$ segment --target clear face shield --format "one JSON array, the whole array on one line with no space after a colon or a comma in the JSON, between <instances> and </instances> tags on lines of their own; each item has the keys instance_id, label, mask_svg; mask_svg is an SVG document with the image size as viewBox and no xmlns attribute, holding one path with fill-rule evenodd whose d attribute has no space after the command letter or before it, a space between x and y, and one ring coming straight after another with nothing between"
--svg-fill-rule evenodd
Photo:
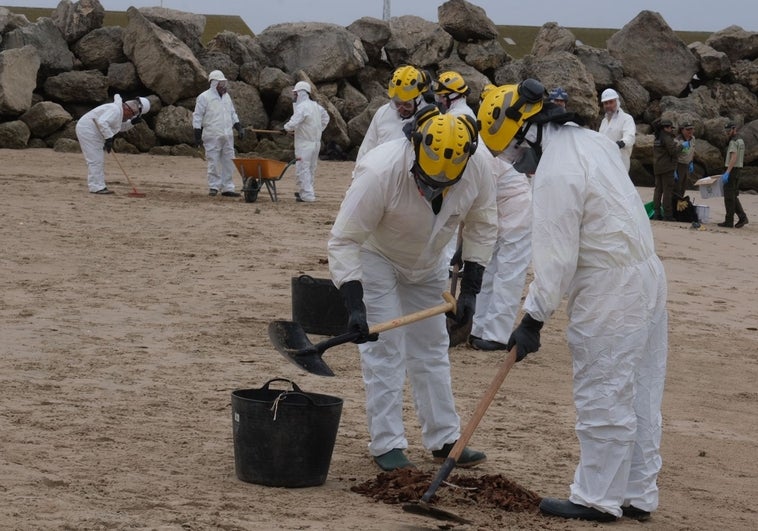
<instances>
[{"instance_id":1,"label":"clear face shield","mask_svg":"<svg viewBox=\"0 0 758 531\"><path fill-rule=\"evenodd\" d=\"M417 104L415 98L407 101L403 101L397 98L392 98L390 104L393 109L397 111L400 117L405 120L406 119L411 118L417 109Z\"/></svg>"}]
</instances>

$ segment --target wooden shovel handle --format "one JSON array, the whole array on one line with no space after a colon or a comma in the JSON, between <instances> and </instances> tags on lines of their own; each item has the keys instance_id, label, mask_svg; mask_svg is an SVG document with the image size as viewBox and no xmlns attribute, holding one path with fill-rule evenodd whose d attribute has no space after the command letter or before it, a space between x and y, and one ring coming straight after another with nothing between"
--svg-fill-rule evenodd
<instances>
[{"instance_id":1,"label":"wooden shovel handle","mask_svg":"<svg viewBox=\"0 0 758 531\"><path fill-rule=\"evenodd\" d=\"M276 130L256 129L247 129L255 133L277 134L286 134L284 131L280 130Z\"/></svg>"},{"instance_id":2,"label":"wooden shovel handle","mask_svg":"<svg viewBox=\"0 0 758 531\"><path fill-rule=\"evenodd\" d=\"M392 320L372 326L369 330L369 334L379 333L428 318L437 315L448 312L456 312L456 300L451 293L445 291L442 295L446 302L442 304L426 309L402 316Z\"/></svg>"},{"instance_id":3,"label":"wooden shovel handle","mask_svg":"<svg viewBox=\"0 0 758 531\"><path fill-rule=\"evenodd\" d=\"M497 373L484 394L481 398L471 418L465 427L449 454L447 457L457 461L465 447L468 443L478 425L503 383L510 370L516 362L517 346L514 346L508 353L505 360L501 365Z\"/></svg>"}]
</instances>

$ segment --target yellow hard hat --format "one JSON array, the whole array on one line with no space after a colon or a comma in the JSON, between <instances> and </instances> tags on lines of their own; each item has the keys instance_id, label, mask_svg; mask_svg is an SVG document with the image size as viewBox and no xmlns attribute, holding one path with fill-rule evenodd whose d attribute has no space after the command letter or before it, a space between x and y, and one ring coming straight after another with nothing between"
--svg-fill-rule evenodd
<instances>
[{"instance_id":1,"label":"yellow hard hat","mask_svg":"<svg viewBox=\"0 0 758 531\"><path fill-rule=\"evenodd\" d=\"M446 71L439 75L436 85L435 92L439 94L445 94L456 93L465 95L469 93L469 88L462 76L458 72L452 71Z\"/></svg>"},{"instance_id":2,"label":"yellow hard hat","mask_svg":"<svg viewBox=\"0 0 758 531\"><path fill-rule=\"evenodd\" d=\"M424 77L419 70L412 66L407 65L397 68L394 72L388 87L388 95L390 99L396 99L405 102L412 100L418 97L425 88Z\"/></svg>"},{"instance_id":3,"label":"yellow hard hat","mask_svg":"<svg viewBox=\"0 0 758 531\"><path fill-rule=\"evenodd\" d=\"M501 152L506 148L526 120L542 110L545 90L541 83L533 79L528 79L517 85L505 85L485 91L477 116L479 124L480 134L485 143L492 151Z\"/></svg>"},{"instance_id":4,"label":"yellow hard hat","mask_svg":"<svg viewBox=\"0 0 758 531\"><path fill-rule=\"evenodd\" d=\"M426 185L438 189L452 185L460 179L470 157L475 151L478 137L475 124L471 117L464 115L456 116L449 114L441 114L436 107L430 105L419 111L416 121L417 125L412 137L416 156L415 167L418 178Z\"/></svg>"}]
</instances>

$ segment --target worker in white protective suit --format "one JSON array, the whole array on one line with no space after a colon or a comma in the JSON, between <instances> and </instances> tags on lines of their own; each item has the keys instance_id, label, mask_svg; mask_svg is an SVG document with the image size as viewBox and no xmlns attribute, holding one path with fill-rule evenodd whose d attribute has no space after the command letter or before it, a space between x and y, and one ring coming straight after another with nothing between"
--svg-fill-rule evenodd
<instances>
[{"instance_id":1,"label":"worker in white protective suit","mask_svg":"<svg viewBox=\"0 0 758 531\"><path fill-rule=\"evenodd\" d=\"M76 134L88 168L88 174L87 179L89 192L94 194L109 195L115 193L106 187L104 172L104 161L105 153L111 153L116 134L127 131L142 120L142 116L150 111L150 103L148 99L143 97L127 101L123 101L120 95L116 94L113 102L101 105L91 110L79 119L76 125Z\"/></svg>"},{"instance_id":2,"label":"worker in white protective suit","mask_svg":"<svg viewBox=\"0 0 758 531\"><path fill-rule=\"evenodd\" d=\"M321 136L329 121L328 112L320 105L311 99L311 87L309 83L301 81L295 84L293 91L293 116L283 125L284 131L294 134L294 147L296 159L296 181L299 191L295 193L296 201L301 202L314 202L316 199L314 187L314 179L321 143Z\"/></svg>"},{"instance_id":3,"label":"worker in white protective suit","mask_svg":"<svg viewBox=\"0 0 758 531\"><path fill-rule=\"evenodd\" d=\"M619 101L619 95L614 89L608 88L601 95L601 101L605 113L599 128L599 132L603 134L616 143L627 173L627 176L630 169L630 160L634 143L636 138L636 127L633 117L621 109Z\"/></svg>"},{"instance_id":4,"label":"worker in white protective suit","mask_svg":"<svg viewBox=\"0 0 758 531\"><path fill-rule=\"evenodd\" d=\"M498 149L493 150L496 181L496 192L498 216L498 237L492 259L486 268L468 343L475 349L489 351L504 350L512 332L521 303L527 272L531 259L531 186L526 176L512 166L505 151L505 146L489 142ZM502 105L505 98L519 99L518 87L514 85L497 87L490 85L482 93L482 99L492 90L499 91L498 97L492 97L489 101ZM523 99L523 106L520 111L523 119L537 113L542 109L542 95L538 87L531 87L536 89L531 98Z\"/></svg>"},{"instance_id":5,"label":"worker in white protective suit","mask_svg":"<svg viewBox=\"0 0 758 531\"><path fill-rule=\"evenodd\" d=\"M408 445L403 426L403 392L406 373L410 380L424 445L440 463L446 458L460 434L460 420L453 401L445 315L439 315L381 333L377 338L368 335L369 326L441 304L448 277L447 266L442 253L460 220L466 220L462 254L466 265L455 314L448 315L460 326L467 326L473 314L484 268L490 259L497 232L494 184L489 153L477 151L476 123L469 118L441 114L434 105L421 108L410 131L410 143L406 138L389 141L370 151L355 167L354 176L331 231L328 249L331 278L342 294L349 314L348 330L360 332L359 344L366 395L366 407L370 438L369 451L377 465L384 471L413 466L404 453ZM456 463L467 468L485 461L486 455L466 447Z\"/></svg>"},{"instance_id":6,"label":"worker in white protective suit","mask_svg":"<svg viewBox=\"0 0 758 531\"><path fill-rule=\"evenodd\" d=\"M388 84L388 96L391 100L377 109L369 125L356 157L356 163L360 161L366 153L377 146L391 140L405 137L403 127L413 120L414 115L424 103L423 94L427 89L428 81L423 72L412 66L406 65L400 67L395 70Z\"/></svg>"},{"instance_id":7,"label":"worker in white protective suit","mask_svg":"<svg viewBox=\"0 0 758 531\"><path fill-rule=\"evenodd\" d=\"M452 71L447 71L440 74L433 85L436 103L444 113L448 113L454 116L467 115L476 121L476 115L466 102L466 96L471 92L462 76L458 72ZM451 240L445 250L446 259L453 266L453 258L459 245L459 227ZM451 337L451 345L454 345L454 338Z\"/></svg>"},{"instance_id":8,"label":"worker in white protective suit","mask_svg":"<svg viewBox=\"0 0 758 531\"><path fill-rule=\"evenodd\" d=\"M517 361L540 348L540 330L567 295L569 323L566 335L573 360L573 396L577 414L576 431L580 446L580 458L568 499L544 498L539 507L543 513L562 517L611 522L622 515L646 520L658 505L657 475L660 469L661 406L668 347L665 270L655 251L652 232L645 208L618 155L618 147L604 136L576 125L577 117L548 102L518 132L517 140L530 148L514 166L527 174L529 162L534 167L532 240L534 277L523 305L524 316L509 339L507 348L517 348ZM478 114L482 124L481 136L488 145L495 139L506 143L513 135L508 109L486 97Z\"/></svg>"},{"instance_id":9,"label":"worker in white protective suit","mask_svg":"<svg viewBox=\"0 0 758 531\"><path fill-rule=\"evenodd\" d=\"M204 147L207 164L207 176L209 196L215 196L220 192L223 197L240 197L240 193L236 192L233 177L234 166L233 161L235 155L233 130L237 131L240 138L244 138L245 132L241 125L232 100L228 92L228 82L221 70L214 70L209 75L210 88L197 96L192 121L196 147Z\"/></svg>"}]
</instances>

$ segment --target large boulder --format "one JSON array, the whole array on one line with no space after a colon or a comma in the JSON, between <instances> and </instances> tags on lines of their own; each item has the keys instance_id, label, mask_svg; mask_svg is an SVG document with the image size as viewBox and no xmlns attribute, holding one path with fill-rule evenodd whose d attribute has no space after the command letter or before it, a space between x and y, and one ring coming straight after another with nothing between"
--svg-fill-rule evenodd
<instances>
[{"instance_id":1,"label":"large boulder","mask_svg":"<svg viewBox=\"0 0 758 531\"><path fill-rule=\"evenodd\" d=\"M620 95L623 103L622 108L629 114L636 118L640 117L647 107L650 101L650 97L649 93L636 79L629 77L622 77L616 81L616 89Z\"/></svg>"},{"instance_id":2,"label":"large boulder","mask_svg":"<svg viewBox=\"0 0 758 531\"><path fill-rule=\"evenodd\" d=\"M369 101L368 105L364 110L348 122L348 134L351 144L357 148L361 144L372 119L377 110L388 101L386 97L379 96Z\"/></svg>"},{"instance_id":3,"label":"large boulder","mask_svg":"<svg viewBox=\"0 0 758 531\"><path fill-rule=\"evenodd\" d=\"M636 78L641 84L655 96L670 95L678 95L686 89L690 81L699 68L698 61L684 43L668 25L659 13L645 10L639 13L636 17L608 39L607 46L610 53L622 62L625 75Z\"/></svg>"},{"instance_id":4,"label":"large boulder","mask_svg":"<svg viewBox=\"0 0 758 531\"><path fill-rule=\"evenodd\" d=\"M109 100L108 89L109 85L108 78L98 70L87 70L66 72L47 78L44 83L44 91L51 99L62 102L81 102L102 103Z\"/></svg>"},{"instance_id":5,"label":"large boulder","mask_svg":"<svg viewBox=\"0 0 758 531\"><path fill-rule=\"evenodd\" d=\"M0 123L0 148L13 149L22 149L26 147L31 135L29 128L23 121L19 120Z\"/></svg>"},{"instance_id":6,"label":"large boulder","mask_svg":"<svg viewBox=\"0 0 758 531\"><path fill-rule=\"evenodd\" d=\"M142 85L134 65L130 62L114 63L109 65L107 73L108 83L111 89L117 92L137 92Z\"/></svg>"},{"instance_id":7,"label":"large boulder","mask_svg":"<svg viewBox=\"0 0 758 531\"><path fill-rule=\"evenodd\" d=\"M24 122L28 127L32 136L38 138L44 138L50 135L72 121L72 117L63 107L56 103L48 101L42 101L32 106L29 111L20 116L20 120Z\"/></svg>"},{"instance_id":8,"label":"large boulder","mask_svg":"<svg viewBox=\"0 0 758 531\"><path fill-rule=\"evenodd\" d=\"M40 66L40 59L36 48L32 46L25 46L21 48L7 50L0 52L0 116L17 116L28 110L31 106L33 93L36 87L37 74Z\"/></svg>"},{"instance_id":9,"label":"large boulder","mask_svg":"<svg viewBox=\"0 0 758 531\"><path fill-rule=\"evenodd\" d=\"M745 86L754 93L758 93L758 60L749 61L747 60L737 60L732 66L731 71L732 75L736 82Z\"/></svg>"},{"instance_id":10,"label":"large boulder","mask_svg":"<svg viewBox=\"0 0 758 531\"><path fill-rule=\"evenodd\" d=\"M60 31L50 18L42 17L35 23L10 31L3 36L2 48L6 50L30 45L36 47L39 57L40 64L36 80L41 83L49 76L72 70L74 63L74 57Z\"/></svg>"},{"instance_id":11,"label":"large boulder","mask_svg":"<svg viewBox=\"0 0 758 531\"><path fill-rule=\"evenodd\" d=\"M260 94L257 88L246 83L237 81L229 81L229 93L233 100L241 124L246 127L251 126L257 129L266 129L268 125L268 117L261 99Z\"/></svg>"},{"instance_id":12,"label":"large boulder","mask_svg":"<svg viewBox=\"0 0 758 531\"><path fill-rule=\"evenodd\" d=\"M390 65L397 67L406 64L411 64L421 68L433 67L449 56L453 48L454 38L438 24L427 21L422 18L411 15L390 18L389 24L392 36L385 46L385 51Z\"/></svg>"},{"instance_id":13,"label":"large boulder","mask_svg":"<svg viewBox=\"0 0 758 531\"><path fill-rule=\"evenodd\" d=\"M368 57L359 38L343 27L325 23L288 23L270 26L258 35L261 47L268 57L271 65L293 74L301 69L314 83L350 77L359 72L368 63Z\"/></svg>"},{"instance_id":14,"label":"large boulder","mask_svg":"<svg viewBox=\"0 0 758 531\"><path fill-rule=\"evenodd\" d=\"M215 70L219 70L223 72L227 80L235 81L239 78L240 66L235 62L225 53L217 51L207 51L196 56L206 72L211 72Z\"/></svg>"},{"instance_id":15,"label":"large boulder","mask_svg":"<svg viewBox=\"0 0 758 531\"><path fill-rule=\"evenodd\" d=\"M108 71L110 65L114 63L123 63L127 61L126 56L123 51L123 39L124 29L120 27L110 26L96 29L88 33L74 44L72 48L75 54L80 60L85 69L97 69L104 73Z\"/></svg>"},{"instance_id":16,"label":"large boulder","mask_svg":"<svg viewBox=\"0 0 758 531\"><path fill-rule=\"evenodd\" d=\"M0 7L0 35L18 28L29 25L31 24L25 15L13 13L4 7Z\"/></svg>"},{"instance_id":17,"label":"large boulder","mask_svg":"<svg viewBox=\"0 0 758 531\"><path fill-rule=\"evenodd\" d=\"M600 92L608 87L614 86L624 75L624 71L620 61L614 57L610 55L607 49L602 49L582 44L575 47L574 53L594 79L596 91Z\"/></svg>"},{"instance_id":18,"label":"large boulder","mask_svg":"<svg viewBox=\"0 0 758 531\"><path fill-rule=\"evenodd\" d=\"M190 49L174 35L152 23L135 8L131 6L127 11L129 23L124 33L124 52L134 65L143 84L169 105L181 99L194 96L207 88L207 74Z\"/></svg>"},{"instance_id":19,"label":"large boulder","mask_svg":"<svg viewBox=\"0 0 758 531\"><path fill-rule=\"evenodd\" d=\"M496 39L499 35L497 27L488 17L485 10L465 0L448 0L439 6L437 10L439 25L457 41L462 42L467 42Z\"/></svg>"},{"instance_id":20,"label":"large boulder","mask_svg":"<svg viewBox=\"0 0 758 531\"><path fill-rule=\"evenodd\" d=\"M719 114L722 116L728 116L735 120L740 116L745 123L758 119L758 97L754 94L746 87L740 84L734 83L727 84L718 81L714 81L709 84L714 98L718 104L719 108Z\"/></svg>"},{"instance_id":21,"label":"large boulder","mask_svg":"<svg viewBox=\"0 0 758 531\"><path fill-rule=\"evenodd\" d=\"M758 33L746 31L738 25L732 25L724 29L710 35L705 44L717 50L725 53L732 62L742 59L748 59L750 60L758 58Z\"/></svg>"},{"instance_id":22,"label":"large boulder","mask_svg":"<svg viewBox=\"0 0 758 531\"><path fill-rule=\"evenodd\" d=\"M66 42L70 44L75 42L90 32L101 27L105 16L105 10L102 5L98 0L80 0L76 2L71 2L71 0L61 0L58 4L52 15L52 21L58 27Z\"/></svg>"},{"instance_id":23,"label":"large boulder","mask_svg":"<svg viewBox=\"0 0 758 531\"><path fill-rule=\"evenodd\" d=\"M576 47L576 38L571 31L555 22L548 22L541 27L535 38L531 52L531 55L538 57L546 56L556 52L566 52L573 53Z\"/></svg>"},{"instance_id":24,"label":"large boulder","mask_svg":"<svg viewBox=\"0 0 758 531\"><path fill-rule=\"evenodd\" d=\"M196 14L160 7L146 7L139 9L140 13L153 23L165 30L170 32L183 42L196 54L203 50L203 45L201 40L206 24L206 17L200 14Z\"/></svg>"},{"instance_id":25,"label":"large boulder","mask_svg":"<svg viewBox=\"0 0 758 531\"><path fill-rule=\"evenodd\" d=\"M192 111L183 107L169 105L161 109L157 114L155 121L155 133L158 138L165 143L172 144L194 144L194 133L192 125Z\"/></svg>"},{"instance_id":26,"label":"large boulder","mask_svg":"<svg viewBox=\"0 0 758 531\"><path fill-rule=\"evenodd\" d=\"M223 31L210 40L205 48L209 52L220 52L229 56L237 65L241 65L249 63L255 63L262 67L269 65L268 59L258 39L245 35L241 35L228 31Z\"/></svg>"},{"instance_id":27,"label":"large boulder","mask_svg":"<svg viewBox=\"0 0 758 531\"><path fill-rule=\"evenodd\" d=\"M592 77L578 58L569 52L561 51L542 57L526 56L523 61L522 78L532 78L540 80L547 90L560 86L568 92L569 96L568 109L577 113L590 124L594 125L598 115L598 106L594 82Z\"/></svg>"},{"instance_id":28,"label":"large boulder","mask_svg":"<svg viewBox=\"0 0 758 531\"><path fill-rule=\"evenodd\" d=\"M700 65L700 74L703 79L714 79L722 77L729 74L731 65L728 56L723 52L718 51L713 48L698 41L690 44L688 47L699 61Z\"/></svg>"},{"instance_id":29,"label":"large boulder","mask_svg":"<svg viewBox=\"0 0 758 531\"><path fill-rule=\"evenodd\" d=\"M382 20L371 17L362 17L351 24L347 26L347 30L359 37L361 41L368 58L368 63L376 63L382 60L382 50L391 37L391 32L387 21Z\"/></svg>"},{"instance_id":30,"label":"large boulder","mask_svg":"<svg viewBox=\"0 0 758 531\"><path fill-rule=\"evenodd\" d=\"M156 135L149 127L145 121L142 121L123 134L123 138L131 145L135 147L140 152L148 152L157 145L157 139Z\"/></svg>"},{"instance_id":31,"label":"large boulder","mask_svg":"<svg viewBox=\"0 0 758 531\"><path fill-rule=\"evenodd\" d=\"M277 68L271 67L265 67L260 73L258 77L257 83L249 83L257 86L262 96L268 98L277 97L285 88L294 86L295 81L293 76L288 74Z\"/></svg>"},{"instance_id":32,"label":"large boulder","mask_svg":"<svg viewBox=\"0 0 758 531\"><path fill-rule=\"evenodd\" d=\"M484 40L457 44L457 51L458 55L464 62L482 73L490 72L504 64L512 61L512 57L507 53L498 40Z\"/></svg>"}]
</instances>

